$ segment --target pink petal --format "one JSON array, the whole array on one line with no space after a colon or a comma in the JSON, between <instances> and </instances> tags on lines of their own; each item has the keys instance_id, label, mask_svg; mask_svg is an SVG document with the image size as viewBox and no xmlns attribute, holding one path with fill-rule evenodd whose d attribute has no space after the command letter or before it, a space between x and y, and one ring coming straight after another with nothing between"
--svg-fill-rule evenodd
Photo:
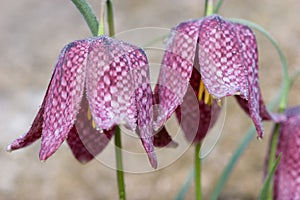
<instances>
[{"instance_id":1,"label":"pink petal","mask_svg":"<svg viewBox=\"0 0 300 200\"><path fill-rule=\"evenodd\" d=\"M54 153L66 138L74 123L79 110L82 97L85 77L85 63L89 44L89 40L83 40L81 41L77 41L70 44L65 47L60 56L54 72L52 80L49 87L49 93L46 100L43 125L42 140L40 154L40 159L45 160Z\"/></svg>"},{"instance_id":2,"label":"pink petal","mask_svg":"<svg viewBox=\"0 0 300 200\"><path fill-rule=\"evenodd\" d=\"M43 118L45 107L46 101L48 97L49 89L50 86L53 81L54 74L56 74L57 68L55 68L51 78L50 80L50 84L49 84L45 95L41 106L36 117L35 117L34 121L31 126L30 130L24 135L14 141L7 147L7 151L11 151L19 149L27 146L31 144L41 137L42 133L43 125ZM61 66L62 65L63 59L65 52L66 48L64 48L61 52L58 59L57 66Z\"/></svg>"},{"instance_id":3,"label":"pink petal","mask_svg":"<svg viewBox=\"0 0 300 200\"><path fill-rule=\"evenodd\" d=\"M264 102L262 99L261 91L260 93L259 91L259 96L260 100L259 101L260 115L263 121L264 120L271 120L277 123L282 122L286 120L286 116L282 114L277 113L273 113L268 111ZM248 100L244 99L239 96L235 96L237 101L243 110L249 115L249 109Z\"/></svg>"},{"instance_id":4,"label":"pink petal","mask_svg":"<svg viewBox=\"0 0 300 200\"><path fill-rule=\"evenodd\" d=\"M209 130L215 123L219 115L221 108L214 99L211 106L204 103L203 100L198 101L198 95L200 79L201 79L199 72L194 68L191 79L191 87L189 87L184 99L183 103L176 109L176 115L182 129L188 141L197 143L203 140Z\"/></svg>"},{"instance_id":5,"label":"pink petal","mask_svg":"<svg viewBox=\"0 0 300 200\"><path fill-rule=\"evenodd\" d=\"M114 129L107 131L101 132L92 127L92 118L88 120L88 103L86 98L84 94L83 100L82 98L81 108L77 117L76 123L75 124L68 135L67 141L74 155L80 162L85 163L91 160L103 150L106 146L110 140L114 133Z\"/></svg>"},{"instance_id":6,"label":"pink petal","mask_svg":"<svg viewBox=\"0 0 300 200\"><path fill-rule=\"evenodd\" d=\"M137 111L137 116L138 132L145 150L147 152L150 163L155 168L157 167L157 163L156 156L154 152L153 139L153 117L152 104L153 100L152 96L152 92L150 84L150 78L148 61L146 56L143 50L135 46L125 43L121 42L120 45L123 50L127 56L128 61L130 68L130 70L134 87L133 89L135 96L135 103Z\"/></svg>"},{"instance_id":7,"label":"pink petal","mask_svg":"<svg viewBox=\"0 0 300 200\"><path fill-rule=\"evenodd\" d=\"M87 62L87 96L90 106L92 115L99 128L107 130L118 124L126 124L128 128L135 130L136 126L136 110L135 103L134 84L128 61L125 52L120 47L120 42L108 37L103 36L93 42L90 47Z\"/></svg>"},{"instance_id":8,"label":"pink petal","mask_svg":"<svg viewBox=\"0 0 300 200\"><path fill-rule=\"evenodd\" d=\"M138 130L143 144L152 165L155 169L157 165L156 157L154 153L152 130L152 120L153 115L152 110L152 93L150 85L148 63L146 56L142 50L134 46L106 37L101 37L92 43L89 50L87 76L87 94L91 109L91 112L97 125L102 129L107 130L118 124L125 124L130 130L136 130L136 124L138 124Z\"/></svg>"},{"instance_id":9,"label":"pink petal","mask_svg":"<svg viewBox=\"0 0 300 200\"><path fill-rule=\"evenodd\" d=\"M157 161L156 156L154 152L153 139L154 141L153 134L153 113L152 104L153 100L151 87L150 84L150 77L148 61L146 56L143 50L139 48L133 46L129 46L126 44L122 44L122 45L128 56L131 68L132 78L134 85L135 98L136 102L135 101L137 112L137 121L139 133L143 145L148 155L149 160L152 166L155 168L157 167Z\"/></svg>"},{"instance_id":10,"label":"pink petal","mask_svg":"<svg viewBox=\"0 0 300 200\"><path fill-rule=\"evenodd\" d=\"M47 94L48 92L47 90L45 97L36 117L35 118L33 123L30 129L26 134L15 140L7 147L7 151L11 151L19 149L27 146L31 144L40 138L42 133L43 115L44 114L45 100L47 98Z\"/></svg>"},{"instance_id":11,"label":"pink petal","mask_svg":"<svg viewBox=\"0 0 300 200\"><path fill-rule=\"evenodd\" d=\"M164 126L163 126L154 134L154 138L153 142L154 146L159 147L163 147L167 146L172 147L177 147L178 145L179 144L173 141L171 136L168 133ZM158 113L159 111L156 106L159 105L159 96L158 91L156 91L154 92L153 103L154 107L153 108L153 115L154 119L156 119L159 113ZM157 85L155 88L156 89L158 89Z\"/></svg>"},{"instance_id":12,"label":"pink petal","mask_svg":"<svg viewBox=\"0 0 300 200\"><path fill-rule=\"evenodd\" d=\"M159 76L157 88L155 90L159 95L159 100L160 104L158 117L154 123L154 127L157 131L181 103L186 92L193 68L198 37L199 27L201 21L195 20L193 21L183 22L177 26L172 30L163 59Z\"/></svg>"},{"instance_id":13,"label":"pink petal","mask_svg":"<svg viewBox=\"0 0 300 200\"><path fill-rule=\"evenodd\" d=\"M248 95L248 102L249 112L257 131L259 137L262 138L263 136L262 119L260 115L260 111L263 111L263 107L259 107L262 100L260 93L258 78L258 53L256 39L254 34L252 30L246 26L238 24L234 24L234 28L237 34L239 42L241 46L241 50L243 58L244 65L246 66L247 72L247 76L249 88Z\"/></svg>"},{"instance_id":14,"label":"pink petal","mask_svg":"<svg viewBox=\"0 0 300 200\"><path fill-rule=\"evenodd\" d=\"M300 184L299 180L300 168L300 107L297 107L288 109L285 113L289 119L280 126L280 132L277 149L277 156L282 152L282 157L275 174L274 181L274 199L300 199Z\"/></svg>"},{"instance_id":15,"label":"pink petal","mask_svg":"<svg viewBox=\"0 0 300 200\"><path fill-rule=\"evenodd\" d=\"M238 35L235 29L235 25L227 21L216 15L204 18L202 21L199 33L199 56L200 70L203 82L210 94L217 98L220 98L237 94L241 94L244 98L248 98L247 67L240 49L242 45L238 39Z\"/></svg>"},{"instance_id":16,"label":"pink petal","mask_svg":"<svg viewBox=\"0 0 300 200\"><path fill-rule=\"evenodd\" d=\"M153 142L154 146L159 147L166 147L164 146L173 147L177 147L178 145L178 143L173 141L171 137L168 133L164 126L154 135L154 140Z\"/></svg>"}]
</instances>

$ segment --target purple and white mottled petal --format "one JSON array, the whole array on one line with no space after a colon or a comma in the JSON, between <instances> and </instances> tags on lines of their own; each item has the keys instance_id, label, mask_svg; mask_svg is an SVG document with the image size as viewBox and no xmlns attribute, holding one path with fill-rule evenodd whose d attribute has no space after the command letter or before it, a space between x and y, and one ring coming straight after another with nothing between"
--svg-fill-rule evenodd
<instances>
[{"instance_id":1,"label":"purple and white mottled petal","mask_svg":"<svg viewBox=\"0 0 300 200\"><path fill-rule=\"evenodd\" d=\"M242 58L245 66L247 70L247 79L249 87L248 94L248 100L249 114L253 121L257 131L259 137L262 138L263 136L262 119L260 115L261 109L260 104L262 100L259 87L258 76L258 55L257 44L255 36L253 32L249 27L235 23L233 25L234 29L237 34L240 45L240 51L242 54Z\"/></svg>"},{"instance_id":2,"label":"purple and white mottled petal","mask_svg":"<svg viewBox=\"0 0 300 200\"><path fill-rule=\"evenodd\" d=\"M162 127L154 133L154 138L153 142L154 146L159 147L163 147L167 146L172 147L177 147L178 145L179 144L173 141L171 136L168 132L164 126L160 126ZM158 113L157 105L159 105L159 95L157 91L155 91L153 97L153 113L154 121L157 117ZM156 89L158 89L157 85L155 88Z\"/></svg>"},{"instance_id":3,"label":"purple and white mottled petal","mask_svg":"<svg viewBox=\"0 0 300 200\"><path fill-rule=\"evenodd\" d=\"M7 148L7 151L11 151L19 149L27 146L31 144L41 137L42 133L43 125L44 118L43 118L45 107L46 101L48 97L49 89L50 86L53 81L54 73L55 75L57 70L62 64L64 55L67 48L67 47L68 46L64 47L59 56L58 59L57 63L51 78L44 98L41 106L39 110L37 115L34 120L29 131L25 134L11 143Z\"/></svg>"},{"instance_id":4,"label":"purple and white mottled petal","mask_svg":"<svg viewBox=\"0 0 300 200\"><path fill-rule=\"evenodd\" d=\"M82 98L85 78L85 66L89 42L88 40L83 40L81 41L76 41L67 45L64 56L59 58L58 64L56 67L54 75L49 87L49 93L46 98L42 135L42 140L40 154L40 159L45 160L54 153L66 138L74 123L78 112L79 112L80 104Z\"/></svg>"},{"instance_id":5,"label":"purple and white mottled petal","mask_svg":"<svg viewBox=\"0 0 300 200\"><path fill-rule=\"evenodd\" d=\"M281 124L279 137L276 155L278 156L282 152L282 157L275 174L274 179L274 198L279 200L284 199L300 199L300 181L299 177L300 171L300 107L295 107L287 110L285 113L289 119L287 121Z\"/></svg>"},{"instance_id":6,"label":"purple and white mottled petal","mask_svg":"<svg viewBox=\"0 0 300 200\"><path fill-rule=\"evenodd\" d=\"M201 25L199 33L199 49L198 51L200 67L200 71L204 84L209 92L211 94L218 99L227 96L239 94L243 96L246 100L248 96L247 68L244 62L240 48L240 43L238 40L236 31L233 24L216 15L212 15L203 19Z\"/></svg>"},{"instance_id":7,"label":"purple and white mottled petal","mask_svg":"<svg viewBox=\"0 0 300 200\"><path fill-rule=\"evenodd\" d=\"M154 136L154 140L153 142L154 146L159 147L166 147L164 146L170 147L174 147L174 148L178 146L178 143L172 140L172 138L169 134L165 127L163 125L162 127Z\"/></svg>"},{"instance_id":8,"label":"purple and white mottled petal","mask_svg":"<svg viewBox=\"0 0 300 200\"><path fill-rule=\"evenodd\" d=\"M213 100L212 105L208 105L203 102L203 100L198 101L198 97L197 99L199 89L199 85L201 78L199 73L195 67L190 80L191 87L189 87L184 99L183 103L176 109L176 116L184 133L186 138L188 141L197 143L201 141L206 135L209 130L215 123L219 115L221 108L217 103L216 100Z\"/></svg>"},{"instance_id":9,"label":"purple and white mottled petal","mask_svg":"<svg viewBox=\"0 0 300 200\"><path fill-rule=\"evenodd\" d=\"M262 99L262 96L260 92L259 108L260 106L260 115L263 121L264 120L271 120L277 123L282 122L286 120L286 116L282 114L270 112L268 111L264 102ZM243 98L239 96L235 96L237 101L243 110L249 115L249 109L248 100L244 99Z\"/></svg>"},{"instance_id":10,"label":"purple and white mottled petal","mask_svg":"<svg viewBox=\"0 0 300 200\"><path fill-rule=\"evenodd\" d=\"M130 64L130 69L134 86L133 90L135 95L135 103L137 111L137 123L138 127L139 135L142 141L142 143L148 155L149 160L152 166L155 168L157 167L157 161L156 156L154 152L153 137L153 113L152 104L153 100L151 87L150 84L150 76L149 69L148 60L143 50L135 46L130 45L125 43L121 43L121 46L127 54L127 58Z\"/></svg>"},{"instance_id":11,"label":"purple and white mottled petal","mask_svg":"<svg viewBox=\"0 0 300 200\"><path fill-rule=\"evenodd\" d=\"M42 133L43 116L44 110L44 105L42 105L36 117L35 118L33 123L30 129L27 133L23 135L19 138L15 140L7 147L7 151L11 152L11 151L19 149L27 146L31 144L40 138Z\"/></svg>"},{"instance_id":12,"label":"purple and white mottled petal","mask_svg":"<svg viewBox=\"0 0 300 200\"><path fill-rule=\"evenodd\" d=\"M88 58L87 61L87 80L86 84L87 90L87 96L91 110L92 115L97 125L100 129L107 130L118 124L125 124L129 129L134 130L136 129L136 115L135 100L134 87L129 64L124 51L120 47L120 42L111 38L105 36L101 36L90 45Z\"/></svg>"},{"instance_id":13,"label":"purple and white mottled petal","mask_svg":"<svg viewBox=\"0 0 300 200\"><path fill-rule=\"evenodd\" d=\"M172 30L162 62L157 87L159 87L154 90L159 93L159 103L160 101L158 118L156 120L154 124L154 129L158 130L162 125L182 102L184 96L186 92L193 68L198 37L199 28L201 21L197 20L190 21L184 22L178 25Z\"/></svg>"},{"instance_id":14,"label":"purple and white mottled petal","mask_svg":"<svg viewBox=\"0 0 300 200\"><path fill-rule=\"evenodd\" d=\"M88 119L88 103L86 98L84 94L83 100L82 98L81 108L77 116L77 119L75 124L68 135L67 142L71 149L73 154L80 162L85 163L91 160L101 152L106 146L109 142L114 133L114 129L106 131L101 132L96 129L92 127L92 118Z\"/></svg>"}]
</instances>

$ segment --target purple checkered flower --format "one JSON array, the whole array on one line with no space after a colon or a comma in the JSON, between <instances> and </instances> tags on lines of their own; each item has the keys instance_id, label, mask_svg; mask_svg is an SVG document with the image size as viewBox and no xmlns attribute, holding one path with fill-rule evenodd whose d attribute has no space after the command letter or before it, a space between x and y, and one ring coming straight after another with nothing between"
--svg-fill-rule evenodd
<instances>
[{"instance_id":1,"label":"purple checkered flower","mask_svg":"<svg viewBox=\"0 0 300 200\"><path fill-rule=\"evenodd\" d=\"M61 52L41 107L35 119L29 132L13 142L8 148L9 152L26 146L32 143L41 137L41 141L40 159L45 160L54 153L65 140L66 140L76 158L82 162L86 162L90 160L104 148L113 134L115 126L119 124L124 124L129 129L134 131L137 130L147 153L152 166L156 169L157 163L153 145L153 127L152 94L150 84L148 60L143 50L138 47L104 36L75 41L65 46Z\"/></svg>"},{"instance_id":2,"label":"purple checkered flower","mask_svg":"<svg viewBox=\"0 0 300 200\"><path fill-rule=\"evenodd\" d=\"M253 121L259 137L263 137L262 119L278 121L285 119L282 116L269 113L266 108L261 95L258 79L258 58L257 45L254 33L251 29L244 25L228 21L217 15L213 15L200 19L183 22L178 25L172 30L163 59L157 86L155 90L156 101L159 105L157 116L154 124L155 130L159 129L175 110L183 129L188 139L195 138L196 141L200 141L217 119L220 109L218 105L223 97L235 95L242 108L249 114ZM199 123L195 134L191 133L192 125ZM189 84L193 90L189 92ZM182 107L183 103L190 106ZM193 100L198 97L198 103Z\"/></svg>"},{"instance_id":3,"label":"purple checkered flower","mask_svg":"<svg viewBox=\"0 0 300 200\"><path fill-rule=\"evenodd\" d=\"M280 125L279 135L276 153L277 157L281 152L282 156L274 176L274 181L273 188L274 199L284 200L287 199L300 199L300 107L294 107L286 110L285 113L288 119ZM268 164L268 157L266 162Z\"/></svg>"}]
</instances>

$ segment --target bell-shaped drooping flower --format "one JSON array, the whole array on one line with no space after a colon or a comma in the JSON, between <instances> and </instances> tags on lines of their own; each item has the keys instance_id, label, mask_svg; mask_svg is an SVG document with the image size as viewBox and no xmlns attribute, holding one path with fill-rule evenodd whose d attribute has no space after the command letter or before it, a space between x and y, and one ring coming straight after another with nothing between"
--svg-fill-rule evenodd
<instances>
[{"instance_id":1,"label":"bell-shaped drooping flower","mask_svg":"<svg viewBox=\"0 0 300 200\"><path fill-rule=\"evenodd\" d=\"M153 132L152 92L150 86L149 69L147 57L142 49L124 42L104 36L75 41L65 46L60 55L42 104L29 132L13 142L8 148L9 151L24 147L32 143L41 137L42 138L40 154L40 159L45 160L54 153L66 139L73 153L78 160L84 162L89 161L103 149L113 135L115 127L120 124L124 124L127 128L138 132L151 163L153 167L158 166L154 152L152 131Z\"/></svg>"},{"instance_id":2,"label":"bell-shaped drooping flower","mask_svg":"<svg viewBox=\"0 0 300 200\"><path fill-rule=\"evenodd\" d=\"M280 126L279 135L276 153L277 156L282 155L280 162L277 168L274 177L274 181L273 188L274 199L282 200L289 199L300 199L300 107L294 107L286 110L285 113L287 117L286 121L281 123Z\"/></svg>"},{"instance_id":3,"label":"bell-shaped drooping flower","mask_svg":"<svg viewBox=\"0 0 300 200\"><path fill-rule=\"evenodd\" d=\"M181 125L186 135L190 134L191 125L199 122L199 126L195 138L198 141L204 137L209 127L213 125L217 117L220 110L217 105L223 97L237 95L238 101L244 110L248 112L254 123L259 137L263 137L262 119L267 119L276 121L285 120L281 115L275 115L271 114L267 111L261 96L258 79L258 56L256 39L252 30L244 25L228 21L217 15L213 15L200 19L183 22L178 25L172 30L163 59L157 86L155 90L156 99L159 104L158 114L154 126L158 130L176 109L177 117L181 118ZM179 107L185 101L188 106L184 109ZM195 93L187 91L190 84ZM196 97L198 97L198 104L192 103Z\"/></svg>"}]
</instances>

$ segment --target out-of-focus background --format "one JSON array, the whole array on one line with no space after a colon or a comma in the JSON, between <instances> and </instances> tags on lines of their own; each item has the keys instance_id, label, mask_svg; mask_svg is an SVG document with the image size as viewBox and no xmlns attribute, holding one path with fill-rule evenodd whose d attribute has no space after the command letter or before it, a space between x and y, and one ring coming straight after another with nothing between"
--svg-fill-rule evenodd
<instances>
[{"instance_id":1,"label":"out-of-focus background","mask_svg":"<svg viewBox=\"0 0 300 200\"><path fill-rule=\"evenodd\" d=\"M95 160L85 165L78 163L73 157L67 145L63 145L51 158L44 163L38 160L39 142L23 150L12 153L5 152L6 146L14 139L28 130L40 105L58 55L64 45L74 40L89 37L90 32L82 17L71 1L65 0L42 1L36 0L16 1L2 0L0 16L0 116L0 200L28 199L32 200L63 199L85 200L102 199L117 199L117 189L115 171ZM259 1L245 0L226 0L219 13L225 17L233 17L246 19L258 23L271 33L277 40L287 57L290 68L290 73L300 68L300 36L299 15L300 3L296 0L263 0ZM204 0L189 0L185 1L177 0L154 0L150 1L130 0L113 0L114 4L116 32L143 27L154 27L171 28L181 21L202 16ZM167 167L154 172L142 174L127 173L125 177L128 199L173 199L193 166L193 150L192 146L177 160ZM234 98L229 98L225 123L219 142L212 152L205 160L203 166L203 191L206 199L212 190L222 170L252 122L237 105ZM270 123L264 122L266 136L261 142L254 139L239 162L224 189L220 199L255 199L262 186L263 166L271 127ZM280 86L281 76L281 67L279 58L271 44L261 34L257 33L260 57L260 76L262 91L266 101L269 102L276 94ZM300 104L300 85L298 80L293 88L290 98L290 105ZM97 13L100 9L100 0L91 1ZM193 199L194 191L192 186L185 199Z\"/></svg>"}]
</instances>

